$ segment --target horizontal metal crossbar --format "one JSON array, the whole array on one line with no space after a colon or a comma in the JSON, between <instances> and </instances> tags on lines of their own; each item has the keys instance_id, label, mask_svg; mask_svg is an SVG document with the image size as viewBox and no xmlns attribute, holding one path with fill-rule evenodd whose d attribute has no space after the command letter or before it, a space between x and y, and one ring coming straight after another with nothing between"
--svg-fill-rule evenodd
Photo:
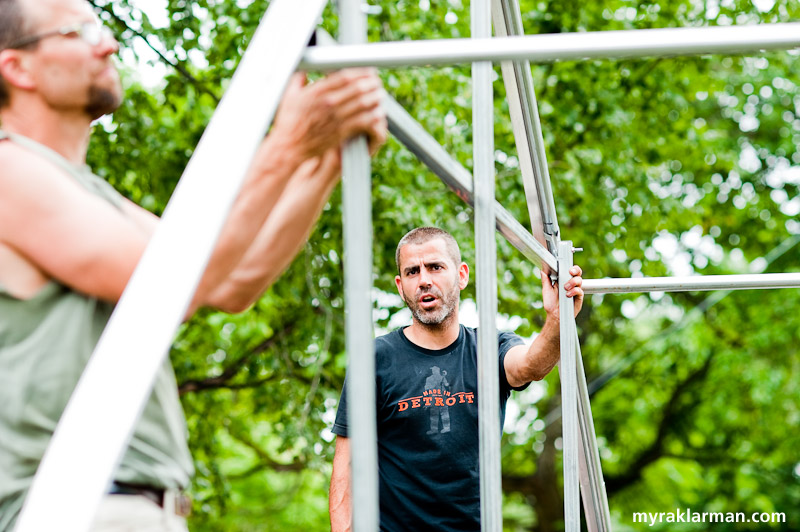
<instances>
[{"instance_id":1,"label":"horizontal metal crossbar","mask_svg":"<svg viewBox=\"0 0 800 532\"><path fill-rule=\"evenodd\" d=\"M629 293L663 291L668 292L723 290L765 289L778 288L793 288L800 287L800 273L775 273L771 274L716 275L700 276L666 277L583 279L583 289L586 294L605 293Z\"/></svg>"},{"instance_id":2,"label":"horizontal metal crossbar","mask_svg":"<svg viewBox=\"0 0 800 532\"><path fill-rule=\"evenodd\" d=\"M686 55L725 54L753 52L770 49L789 49L800 47L800 22L744 26L652 29L546 34L499 38L467 39L448 39L390 42L332 47L315 47L307 49L300 67L305 70L334 70L347 67L368 66L387 68L434 65L449 65L482 61L525 60L542 63L564 60L616 59Z\"/></svg>"}]
</instances>

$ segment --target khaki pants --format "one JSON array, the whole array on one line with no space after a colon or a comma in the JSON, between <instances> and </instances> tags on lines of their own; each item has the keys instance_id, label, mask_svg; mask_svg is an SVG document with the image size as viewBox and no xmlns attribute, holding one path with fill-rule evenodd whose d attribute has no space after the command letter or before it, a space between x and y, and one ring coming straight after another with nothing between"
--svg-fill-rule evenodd
<instances>
[{"instance_id":1,"label":"khaki pants","mask_svg":"<svg viewBox=\"0 0 800 532\"><path fill-rule=\"evenodd\" d=\"M166 507L162 508L146 497L135 495L105 495L90 532L188 532L185 519L176 515L173 508Z\"/></svg>"}]
</instances>

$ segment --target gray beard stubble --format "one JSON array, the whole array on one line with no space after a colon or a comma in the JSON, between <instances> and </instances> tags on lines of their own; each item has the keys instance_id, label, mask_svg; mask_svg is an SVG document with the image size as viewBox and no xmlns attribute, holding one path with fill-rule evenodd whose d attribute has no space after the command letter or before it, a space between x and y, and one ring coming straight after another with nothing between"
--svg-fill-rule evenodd
<instances>
[{"instance_id":1,"label":"gray beard stubble","mask_svg":"<svg viewBox=\"0 0 800 532\"><path fill-rule=\"evenodd\" d=\"M448 294L442 294L441 300L443 304L439 312L435 314L427 313L420 308L416 300L410 300L404 296L404 301L408 307L416 321L425 326L434 329L440 329L447 325L453 317L460 295L460 291L455 284L453 290Z\"/></svg>"}]
</instances>

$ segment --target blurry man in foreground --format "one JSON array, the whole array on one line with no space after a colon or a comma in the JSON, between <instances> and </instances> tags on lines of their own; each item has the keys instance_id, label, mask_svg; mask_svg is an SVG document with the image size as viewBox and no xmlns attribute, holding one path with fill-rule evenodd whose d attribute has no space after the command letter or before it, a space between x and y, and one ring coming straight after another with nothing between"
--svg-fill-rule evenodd
<instances>
[{"instance_id":1,"label":"blurry man in foreground","mask_svg":"<svg viewBox=\"0 0 800 532\"><path fill-rule=\"evenodd\" d=\"M0 351L0 532L11 530L54 429L108 319L159 221L154 215L127 200L84 166L92 121L117 109L123 94L113 59L119 45L84 0L0 0ZM249 307L282 272L300 248L340 175L340 145L350 137L367 134L373 151L386 139L386 119L380 107L382 84L370 70L341 71L309 86L297 75L289 84L270 135L261 144L190 306L190 313L202 305L237 313ZM194 469L186 441L186 429L172 369L166 361L98 516L95 530L185 530L186 501L179 491L187 487Z\"/></svg>"}]
</instances>

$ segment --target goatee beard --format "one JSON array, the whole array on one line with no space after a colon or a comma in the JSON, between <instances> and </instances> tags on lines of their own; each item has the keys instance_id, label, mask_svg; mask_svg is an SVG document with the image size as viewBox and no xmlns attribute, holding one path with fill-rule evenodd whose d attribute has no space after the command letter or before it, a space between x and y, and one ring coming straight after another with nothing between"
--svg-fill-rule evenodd
<instances>
[{"instance_id":1,"label":"goatee beard","mask_svg":"<svg viewBox=\"0 0 800 532\"><path fill-rule=\"evenodd\" d=\"M93 121L116 110L121 105L121 97L110 90L93 86L89 88L88 102L85 107L85 111Z\"/></svg>"},{"instance_id":2,"label":"goatee beard","mask_svg":"<svg viewBox=\"0 0 800 532\"><path fill-rule=\"evenodd\" d=\"M431 330L443 330L450 326L455 316L458 303L460 292L457 286L446 296L438 292L438 290L432 290L424 292L439 298L442 306L437 312L433 313L427 312L420 308L417 299L412 300L403 293L403 299L417 322L424 327Z\"/></svg>"}]
</instances>

